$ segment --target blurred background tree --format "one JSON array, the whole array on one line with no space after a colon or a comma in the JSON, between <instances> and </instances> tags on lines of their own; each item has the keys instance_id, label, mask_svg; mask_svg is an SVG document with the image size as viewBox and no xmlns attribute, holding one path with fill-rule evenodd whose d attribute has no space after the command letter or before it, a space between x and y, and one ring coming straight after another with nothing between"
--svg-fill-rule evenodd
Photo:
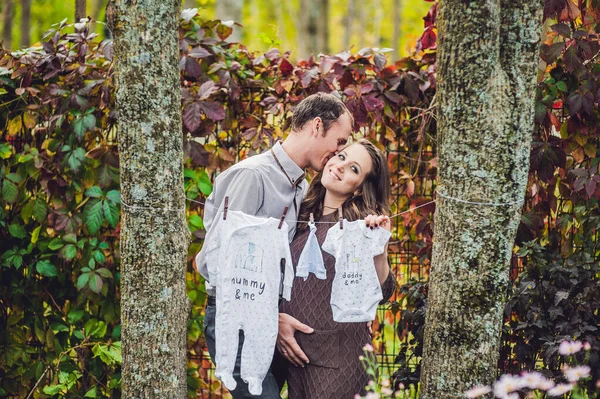
<instances>
[{"instance_id":1,"label":"blurred background tree","mask_svg":"<svg viewBox=\"0 0 600 399\"><path fill-rule=\"evenodd\" d=\"M359 2L355 0L330 1L326 0L293 0L289 1L267 0L182 0L182 8L197 8L204 19L234 20L244 26L235 30L230 40L243 42L250 50L265 51L273 47L292 51L291 59L306 59L313 53L336 53L353 48L354 52L364 47L394 48L394 52L388 54L392 61L409 54L409 50L414 47L423 30L422 16L427 14L430 4L421 0L367 0ZM6 48L16 49L35 45L52 25L66 19L70 22L88 15L92 20L103 22L105 17L106 0L0 0L1 25L2 39ZM103 39L108 34L104 24L96 24L96 31Z\"/></svg>"}]
</instances>

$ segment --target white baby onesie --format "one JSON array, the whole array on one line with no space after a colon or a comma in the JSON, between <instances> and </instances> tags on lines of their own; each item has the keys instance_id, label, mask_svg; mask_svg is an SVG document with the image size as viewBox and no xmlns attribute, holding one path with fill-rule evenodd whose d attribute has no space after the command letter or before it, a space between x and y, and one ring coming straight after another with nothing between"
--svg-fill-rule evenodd
<instances>
[{"instance_id":1,"label":"white baby onesie","mask_svg":"<svg viewBox=\"0 0 600 399\"><path fill-rule=\"evenodd\" d=\"M326 271L321 251L316 234L316 227L314 223L308 223L310 231L306 243L300 256L298 262L296 269L296 277L302 277L306 280L309 273L313 273L317 278L322 280L326 279Z\"/></svg>"},{"instance_id":2,"label":"white baby onesie","mask_svg":"<svg viewBox=\"0 0 600 399\"><path fill-rule=\"evenodd\" d=\"M279 220L272 218L260 218L229 210L226 219L219 223L206 246L206 260L210 280L216 287L216 313L215 317L216 375L230 390L235 389L237 384L233 377L233 373L239 344L239 330L244 330L244 341L241 354L240 374L242 379L248 383L248 388L251 394L258 395L262 393L262 382L271 364L278 331L278 300L282 283L281 264L285 262L282 296L289 301L294 277L289 245L287 224L283 223L282 228L278 230Z\"/></svg>"},{"instance_id":3,"label":"white baby onesie","mask_svg":"<svg viewBox=\"0 0 600 399\"><path fill-rule=\"evenodd\" d=\"M374 257L384 252L385 246L392 233L382 228L369 229L364 220L349 222L343 220L343 230L338 223L330 228L322 248L336 258L335 275L333 282L330 302L334 321L347 323L372 321L375 317L377 306L383 296L374 263Z\"/></svg>"}]
</instances>

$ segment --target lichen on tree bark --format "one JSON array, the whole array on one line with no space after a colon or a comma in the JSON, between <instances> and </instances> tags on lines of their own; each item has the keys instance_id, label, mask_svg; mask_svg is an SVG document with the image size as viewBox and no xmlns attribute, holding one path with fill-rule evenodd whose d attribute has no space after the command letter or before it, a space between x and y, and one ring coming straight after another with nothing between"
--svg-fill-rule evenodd
<instances>
[{"instance_id":1,"label":"lichen on tree bark","mask_svg":"<svg viewBox=\"0 0 600 399\"><path fill-rule=\"evenodd\" d=\"M123 398L186 398L186 383L186 332L189 303L186 293L185 266L189 237L185 217L185 202L183 182L183 142L181 122L181 96L178 65L179 57L177 32L180 2L157 0L134 2L118 0L109 4L111 19L108 24L113 30L116 79L117 90L116 97L119 143L122 209L121 230L121 309L123 360Z\"/></svg>"},{"instance_id":2,"label":"lichen on tree bark","mask_svg":"<svg viewBox=\"0 0 600 399\"><path fill-rule=\"evenodd\" d=\"M521 212L519 201L523 199L527 183L530 147L534 124L535 88L543 6L541 2L497 0L478 2L445 0L440 3L438 22L439 39L438 52L438 149L439 157L437 206L435 214L433 251L426 319L421 378L421 399L463 398L466 390L476 385L493 383L496 376L504 302L507 285L510 259ZM461 202L457 200L510 205L477 205Z\"/></svg>"}]
</instances>

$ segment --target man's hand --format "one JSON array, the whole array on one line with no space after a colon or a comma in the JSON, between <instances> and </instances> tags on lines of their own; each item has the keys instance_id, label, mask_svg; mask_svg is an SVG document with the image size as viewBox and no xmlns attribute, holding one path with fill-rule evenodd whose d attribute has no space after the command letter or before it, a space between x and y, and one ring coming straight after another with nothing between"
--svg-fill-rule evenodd
<instances>
[{"instance_id":1,"label":"man's hand","mask_svg":"<svg viewBox=\"0 0 600 399\"><path fill-rule=\"evenodd\" d=\"M294 335L296 331L299 331L308 334L313 333L314 329L300 322L295 318L285 313L279 313L279 325L277 343L277 347L280 353L290 362L297 367L303 367L309 363L309 359L299 346Z\"/></svg>"}]
</instances>

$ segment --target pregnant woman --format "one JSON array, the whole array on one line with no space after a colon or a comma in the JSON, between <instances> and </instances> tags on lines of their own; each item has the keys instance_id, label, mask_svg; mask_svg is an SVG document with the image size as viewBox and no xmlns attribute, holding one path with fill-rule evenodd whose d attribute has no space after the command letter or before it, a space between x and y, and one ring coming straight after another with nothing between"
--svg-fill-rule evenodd
<instances>
[{"instance_id":1,"label":"pregnant woman","mask_svg":"<svg viewBox=\"0 0 600 399\"><path fill-rule=\"evenodd\" d=\"M295 277L290 303L283 301L280 307L280 328L277 346L280 356L278 361L287 372L289 399L312 399L321 398L352 399L355 394L363 392L368 379L359 359L364 345L373 342L367 322L335 322L330 302L335 275L335 257L320 248L326 273L309 273L307 278ZM316 223L316 237L321 248L326 239L328 232L339 218L338 211L340 207L347 222L365 218L366 230L384 229L390 231L389 208L389 172L385 156L372 144L366 140L359 140L330 159L322 172L315 177L302 204L298 220L308 220L312 212L315 221L329 223ZM385 240L381 245L382 253L372 258L383 297L380 303L387 301L395 290L396 282L390 270L387 258L387 232ZM292 259L296 270L311 229L305 223L299 223L297 233L291 245ZM375 305L381 296L373 296ZM325 248L330 249L329 241Z\"/></svg>"}]
</instances>

